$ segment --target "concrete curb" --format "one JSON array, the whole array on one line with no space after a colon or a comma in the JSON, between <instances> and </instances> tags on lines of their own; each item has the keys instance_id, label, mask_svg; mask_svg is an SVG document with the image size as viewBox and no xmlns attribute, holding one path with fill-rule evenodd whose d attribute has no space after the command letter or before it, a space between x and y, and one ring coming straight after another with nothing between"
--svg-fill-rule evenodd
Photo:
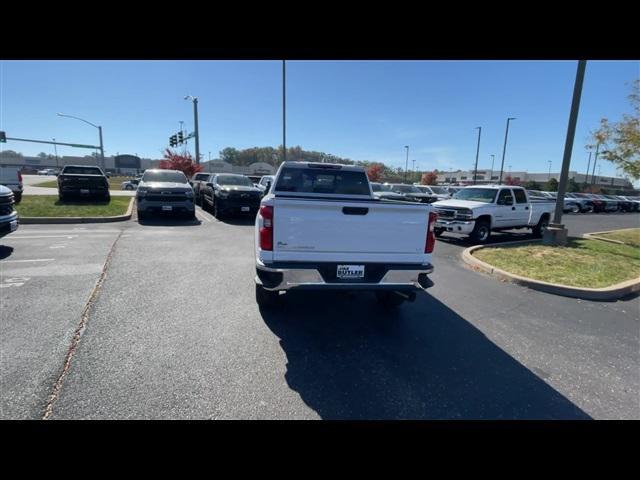
<instances>
[{"instance_id":1,"label":"concrete curb","mask_svg":"<svg viewBox=\"0 0 640 480\"><path fill-rule=\"evenodd\" d=\"M124 221L131 219L133 209L133 205L135 198L131 198L127 211L124 215L105 217L19 217L19 224L65 224L88 223L106 223Z\"/></svg>"},{"instance_id":2,"label":"concrete curb","mask_svg":"<svg viewBox=\"0 0 640 480\"><path fill-rule=\"evenodd\" d=\"M598 235L603 234L612 233L622 231L632 230L636 230L636 228L629 228L625 229L620 229L608 231L594 232L583 234L581 238L590 239L595 239L607 242L624 245L624 243L618 240L610 239L605 237L601 237Z\"/></svg>"},{"instance_id":3,"label":"concrete curb","mask_svg":"<svg viewBox=\"0 0 640 480\"><path fill-rule=\"evenodd\" d=\"M484 248L500 247L504 245L509 245L541 242L541 240L526 240L522 241L507 242L491 245L478 245L465 249L462 253L463 261L475 269L483 271L501 280L521 285L536 290L557 295L588 300L610 301L619 299L640 291L640 278L633 279L608 287L596 289L575 287L559 284L550 283L536 280L530 278L517 275L504 271L473 257L472 253L477 250Z\"/></svg>"}]
</instances>

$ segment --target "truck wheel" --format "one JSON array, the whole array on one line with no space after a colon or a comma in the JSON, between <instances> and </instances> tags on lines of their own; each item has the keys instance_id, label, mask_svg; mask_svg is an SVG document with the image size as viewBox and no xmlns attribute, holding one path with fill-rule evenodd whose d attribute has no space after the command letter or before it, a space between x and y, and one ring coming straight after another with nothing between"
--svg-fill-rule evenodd
<instances>
[{"instance_id":1,"label":"truck wheel","mask_svg":"<svg viewBox=\"0 0 640 480\"><path fill-rule=\"evenodd\" d=\"M65 200L65 196L61 193L59 193L59 200L60 202L64 202Z\"/></svg>"},{"instance_id":2,"label":"truck wheel","mask_svg":"<svg viewBox=\"0 0 640 480\"><path fill-rule=\"evenodd\" d=\"M376 292L376 298L379 303L385 308L389 309L393 309L399 307L405 300L405 298L393 292L384 291L382 292Z\"/></svg>"},{"instance_id":3,"label":"truck wheel","mask_svg":"<svg viewBox=\"0 0 640 480\"><path fill-rule=\"evenodd\" d=\"M593 205L589 204L587 204L582 211L584 213L591 213L595 210L594 209Z\"/></svg>"},{"instance_id":4,"label":"truck wheel","mask_svg":"<svg viewBox=\"0 0 640 480\"><path fill-rule=\"evenodd\" d=\"M15 193L14 196L14 200L15 204L19 204L22 198L22 193Z\"/></svg>"},{"instance_id":5,"label":"truck wheel","mask_svg":"<svg viewBox=\"0 0 640 480\"><path fill-rule=\"evenodd\" d=\"M549 220L547 215L543 215L536 226L532 228L533 235L536 237L542 237L544 233L548 226Z\"/></svg>"},{"instance_id":6,"label":"truck wheel","mask_svg":"<svg viewBox=\"0 0 640 480\"><path fill-rule=\"evenodd\" d=\"M440 237L443 233L445 229L443 228L434 228L434 233L436 237Z\"/></svg>"},{"instance_id":7,"label":"truck wheel","mask_svg":"<svg viewBox=\"0 0 640 480\"><path fill-rule=\"evenodd\" d=\"M474 229L470 235L473 241L480 243L486 242L490 237L491 231L489 222L485 220L480 221L476 222Z\"/></svg>"},{"instance_id":8,"label":"truck wheel","mask_svg":"<svg viewBox=\"0 0 640 480\"><path fill-rule=\"evenodd\" d=\"M271 291L264 289L261 285L255 284L255 291L256 301L259 307L267 308L274 307L278 304L279 298L279 291Z\"/></svg>"},{"instance_id":9,"label":"truck wheel","mask_svg":"<svg viewBox=\"0 0 640 480\"><path fill-rule=\"evenodd\" d=\"M221 211L219 208L218 203L220 203L216 200L214 200L213 205L213 214L216 219L221 219L222 215Z\"/></svg>"}]
</instances>

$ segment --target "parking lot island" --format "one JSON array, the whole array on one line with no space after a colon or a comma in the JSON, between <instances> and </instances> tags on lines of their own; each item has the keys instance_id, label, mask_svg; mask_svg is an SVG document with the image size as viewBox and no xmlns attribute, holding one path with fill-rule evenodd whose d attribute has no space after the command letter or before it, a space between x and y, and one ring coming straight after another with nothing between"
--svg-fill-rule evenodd
<instances>
[{"instance_id":1,"label":"parking lot island","mask_svg":"<svg viewBox=\"0 0 640 480\"><path fill-rule=\"evenodd\" d=\"M134 198L128 197L112 197L109 202L89 202L85 201L71 202L60 202L57 196L46 196L40 195L36 196L26 195L17 207L21 224L59 224L82 223L101 223L123 221L130 220L132 213Z\"/></svg>"},{"instance_id":2,"label":"parking lot island","mask_svg":"<svg viewBox=\"0 0 640 480\"><path fill-rule=\"evenodd\" d=\"M634 246L587 239L570 238L566 247L554 247L542 245L540 240L532 240L502 243L498 246L488 246L480 245L468 248L463 253L463 260L472 267L485 272L502 280L513 282L530 288L558 295L591 300L614 300L628 296L640 290L640 250Z\"/></svg>"}]
</instances>

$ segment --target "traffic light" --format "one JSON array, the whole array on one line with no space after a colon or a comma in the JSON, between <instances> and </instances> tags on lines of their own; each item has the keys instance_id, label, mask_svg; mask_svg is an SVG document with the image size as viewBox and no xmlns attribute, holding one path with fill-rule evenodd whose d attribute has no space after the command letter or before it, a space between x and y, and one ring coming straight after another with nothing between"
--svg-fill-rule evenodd
<instances>
[{"instance_id":1,"label":"traffic light","mask_svg":"<svg viewBox=\"0 0 640 480\"><path fill-rule=\"evenodd\" d=\"M183 144L184 140L183 136L183 132L181 131L179 132L178 133L178 142L181 146Z\"/></svg>"},{"instance_id":2,"label":"traffic light","mask_svg":"<svg viewBox=\"0 0 640 480\"><path fill-rule=\"evenodd\" d=\"M177 145L177 137L178 136L174 135L170 137L170 146L172 147L176 147Z\"/></svg>"},{"instance_id":3,"label":"traffic light","mask_svg":"<svg viewBox=\"0 0 640 480\"><path fill-rule=\"evenodd\" d=\"M0 143L6 143L6 135L4 131L0 131Z\"/></svg>"}]
</instances>

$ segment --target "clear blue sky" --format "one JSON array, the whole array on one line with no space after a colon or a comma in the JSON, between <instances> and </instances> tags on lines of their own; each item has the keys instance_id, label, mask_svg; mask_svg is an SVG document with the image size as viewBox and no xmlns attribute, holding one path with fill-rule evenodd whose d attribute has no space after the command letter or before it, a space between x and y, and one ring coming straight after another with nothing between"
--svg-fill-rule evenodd
<instances>
[{"instance_id":1,"label":"clear blue sky","mask_svg":"<svg viewBox=\"0 0 640 480\"><path fill-rule=\"evenodd\" d=\"M381 161L395 167L405 165L405 144L410 146L410 161L415 159L418 169L471 169L476 155L477 126L482 126L479 167L490 168L490 154L496 154L495 168L499 168L507 116L517 117L510 128L505 169L547 172L549 159L557 172L561 163L576 67L574 61L291 61L287 63L287 144L359 160ZM81 122L55 116L59 112L81 117L104 127L105 154L128 153L159 159L170 135L178 130L181 119L191 131L193 124L192 105L182 97L189 94L199 97L201 154L215 158L223 147L278 146L281 142L281 62L271 61L0 61L0 127L9 136L97 144L97 130ZM628 101L629 83L640 76L639 61L591 61L587 67L571 168L584 173L588 155L583 148L590 130L594 129L603 115L617 121L624 112L632 113ZM11 142L1 146L33 156L41 151L53 153L53 146ZM58 155L77 155L88 151L60 146ZM613 165L601 162L601 175L616 174Z\"/></svg>"}]
</instances>

